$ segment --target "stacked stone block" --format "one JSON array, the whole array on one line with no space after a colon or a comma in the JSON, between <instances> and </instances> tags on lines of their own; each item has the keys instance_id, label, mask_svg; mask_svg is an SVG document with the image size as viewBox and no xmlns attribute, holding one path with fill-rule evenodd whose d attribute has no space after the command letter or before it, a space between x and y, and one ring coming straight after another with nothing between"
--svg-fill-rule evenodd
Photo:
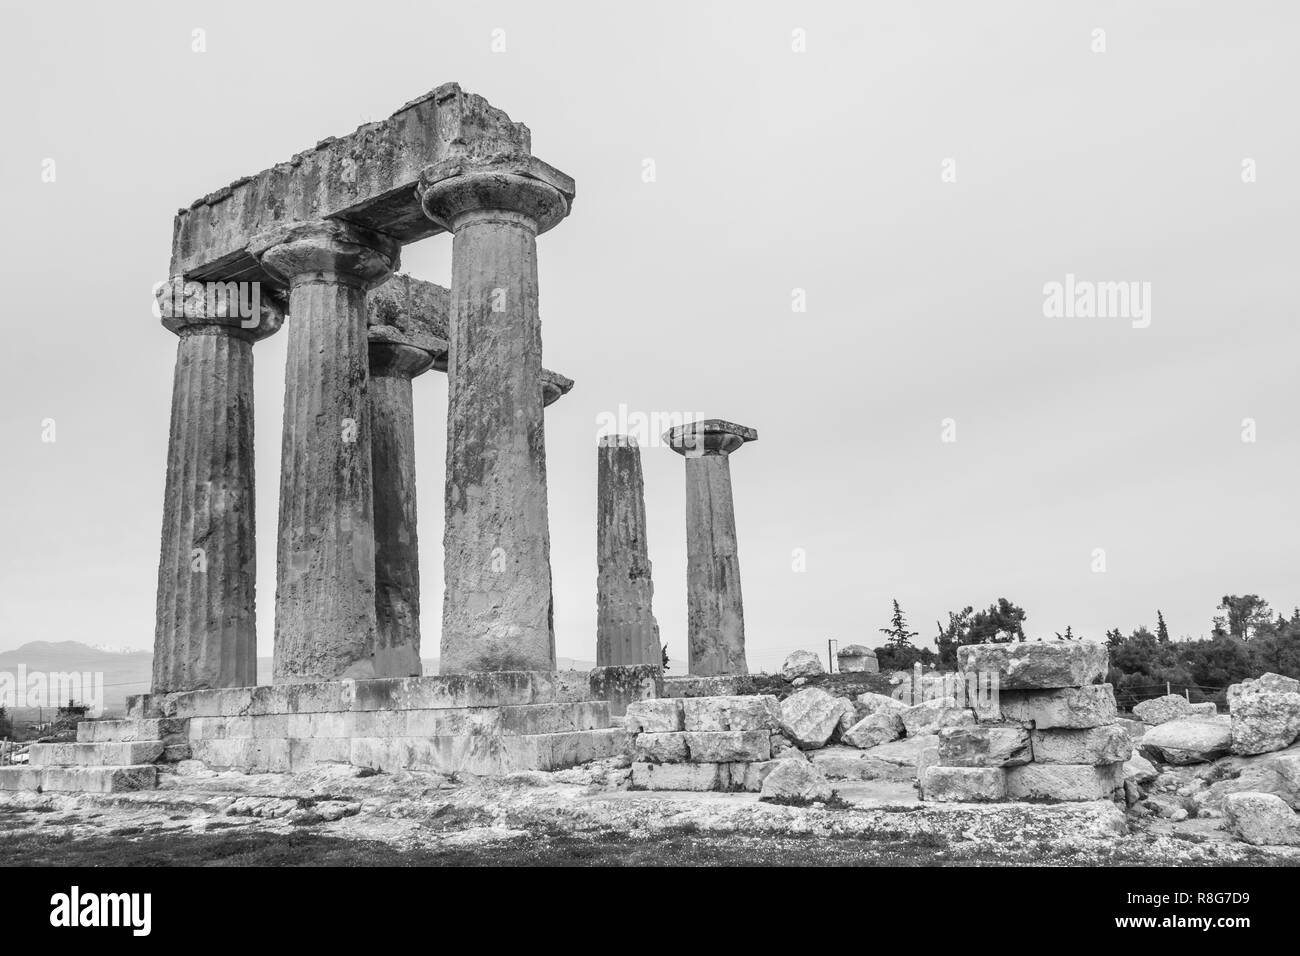
<instances>
[{"instance_id":1,"label":"stacked stone block","mask_svg":"<svg viewBox=\"0 0 1300 956\"><path fill-rule=\"evenodd\" d=\"M632 762L632 788L651 790L732 791L760 791L765 778L777 764L776 757L789 746L781 732L781 712L778 700L770 695L751 696L724 696L646 700L629 704L625 719Z\"/></svg>"},{"instance_id":2,"label":"stacked stone block","mask_svg":"<svg viewBox=\"0 0 1300 956\"><path fill-rule=\"evenodd\" d=\"M1110 799L1123 788L1123 763L1133 754L1128 732L1118 724L1112 686L1094 683L1107 672L1108 652L1103 645L1072 641L975 645L958 648L958 663L962 673L979 675L981 687L986 673L995 677L997 692L974 700L975 723L939 729L937 752L922 757L918 767L922 799L939 802L1012 801L1078 801Z\"/></svg>"}]
</instances>

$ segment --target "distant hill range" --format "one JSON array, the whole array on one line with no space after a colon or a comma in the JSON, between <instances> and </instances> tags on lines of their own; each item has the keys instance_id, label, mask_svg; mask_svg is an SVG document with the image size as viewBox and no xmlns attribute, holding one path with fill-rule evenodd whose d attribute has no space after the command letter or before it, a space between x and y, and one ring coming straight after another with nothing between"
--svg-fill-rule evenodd
<instances>
[{"instance_id":1,"label":"distant hill range","mask_svg":"<svg viewBox=\"0 0 1300 956\"><path fill-rule=\"evenodd\" d=\"M116 651L97 648L77 641L49 642L29 642L14 650L0 651L0 673L9 673L16 679L19 666L25 667L27 672L102 674L104 712L110 715L124 713L126 697L148 692L150 688L153 654L147 651ZM272 683L272 657L258 657L258 684ZM560 669L589 670L595 666L594 662L558 657L557 664ZM21 721L37 719L37 708L14 708L12 718ZM425 675L436 675L438 671L438 658L427 658L422 661Z\"/></svg>"}]
</instances>

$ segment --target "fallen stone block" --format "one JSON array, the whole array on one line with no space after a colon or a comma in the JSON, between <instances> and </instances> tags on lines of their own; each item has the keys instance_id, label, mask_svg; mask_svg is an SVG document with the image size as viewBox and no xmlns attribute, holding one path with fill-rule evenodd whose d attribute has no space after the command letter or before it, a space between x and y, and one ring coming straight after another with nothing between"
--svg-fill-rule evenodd
<instances>
[{"instance_id":1,"label":"fallen stone block","mask_svg":"<svg viewBox=\"0 0 1300 956\"><path fill-rule=\"evenodd\" d=\"M764 729L743 731L686 731L684 737L690 760L694 762L719 763L765 761L771 759L770 744L770 732Z\"/></svg>"},{"instance_id":2,"label":"fallen stone block","mask_svg":"<svg viewBox=\"0 0 1300 956\"><path fill-rule=\"evenodd\" d=\"M1134 754L1130 734L1116 723L1106 726L1083 729L1063 729L1033 730L1030 735L1034 763L1086 764L1100 765L1127 761Z\"/></svg>"},{"instance_id":3,"label":"fallen stone block","mask_svg":"<svg viewBox=\"0 0 1300 956\"><path fill-rule=\"evenodd\" d=\"M699 676L665 677L663 681L663 696L671 698L688 698L722 696L740 696L754 693L754 679L747 675L718 675L716 676Z\"/></svg>"},{"instance_id":4,"label":"fallen stone block","mask_svg":"<svg viewBox=\"0 0 1300 956\"><path fill-rule=\"evenodd\" d=\"M1266 753L1284 749L1300 738L1300 693L1253 688L1232 699L1230 720L1232 749L1235 754L1246 755Z\"/></svg>"},{"instance_id":5,"label":"fallen stone block","mask_svg":"<svg viewBox=\"0 0 1300 956\"><path fill-rule=\"evenodd\" d=\"M1083 801L1109 799L1115 791L1123 787L1123 764L1112 764L1103 766L1032 763L1006 769L1007 797L1013 800Z\"/></svg>"},{"instance_id":6,"label":"fallen stone block","mask_svg":"<svg viewBox=\"0 0 1300 956\"><path fill-rule=\"evenodd\" d=\"M875 713L886 712L900 712L907 709L908 705L897 699L886 695L870 692L864 692L855 699L855 707L860 719Z\"/></svg>"},{"instance_id":7,"label":"fallen stone block","mask_svg":"<svg viewBox=\"0 0 1300 956\"><path fill-rule=\"evenodd\" d=\"M1232 749L1232 727L1224 722L1189 717L1167 722L1152 728L1144 735L1140 743L1140 751L1150 759L1181 765L1209 762L1227 754Z\"/></svg>"},{"instance_id":8,"label":"fallen stone block","mask_svg":"<svg viewBox=\"0 0 1300 956\"><path fill-rule=\"evenodd\" d=\"M794 694L781 703L781 729L785 736L802 749L814 749L825 746L836 730L847 705L843 698L837 698L817 688L807 688Z\"/></svg>"},{"instance_id":9,"label":"fallen stone block","mask_svg":"<svg viewBox=\"0 0 1300 956\"><path fill-rule=\"evenodd\" d=\"M898 712L890 710L871 714L854 724L841 735L844 743L860 749L868 749L897 740L903 736L904 730L903 722Z\"/></svg>"},{"instance_id":10,"label":"fallen stone block","mask_svg":"<svg viewBox=\"0 0 1300 956\"><path fill-rule=\"evenodd\" d=\"M782 675L788 682L800 677L805 678L824 674L825 670L821 664L818 655L804 650L793 651L785 660L782 669Z\"/></svg>"},{"instance_id":11,"label":"fallen stone block","mask_svg":"<svg viewBox=\"0 0 1300 956\"><path fill-rule=\"evenodd\" d=\"M778 766L779 760L773 760L731 764L728 771L731 790L737 789L749 792L760 792L766 777Z\"/></svg>"},{"instance_id":12,"label":"fallen stone block","mask_svg":"<svg viewBox=\"0 0 1300 956\"><path fill-rule=\"evenodd\" d=\"M781 705L775 696L767 695L707 697L685 699L680 702L685 730L710 732L729 731L779 731L781 726Z\"/></svg>"},{"instance_id":13,"label":"fallen stone block","mask_svg":"<svg viewBox=\"0 0 1300 956\"><path fill-rule=\"evenodd\" d=\"M914 769L892 761L881 760L870 756L870 752L846 746L834 746L809 753L809 761L828 779L860 781L905 781L913 779Z\"/></svg>"},{"instance_id":14,"label":"fallen stone block","mask_svg":"<svg viewBox=\"0 0 1300 956\"><path fill-rule=\"evenodd\" d=\"M1085 729L1114 723L1116 719L1116 705L1112 687L1108 683L1041 691L1008 691L999 693L1001 712L1005 721L1021 723L1040 730L1056 728L1073 729Z\"/></svg>"},{"instance_id":15,"label":"fallen stone block","mask_svg":"<svg viewBox=\"0 0 1300 956\"><path fill-rule=\"evenodd\" d=\"M1034 756L1031 750L1029 731L1018 725L1000 725L983 724L975 726L943 728L938 733L939 764L951 768L1000 768L1029 763Z\"/></svg>"},{"instance_id":16,"label":"fallen stone block","mask_svg":"<svg viewBox=\"0 0 1300 956\"><path fill-rule=\"evenodd\" d=\"M1233 835L1250 844L1265 846L1300 846L1300 817L1280 798L1273 794L1245 792L1230 794L1224 802L1224 807L1228 828Z\"/></svg>"},{"instance_id":17,"label":"fallen stone block","mask_svg":"<svg viewBox=\"0 0 1300 956\"><path fill-rule=\"evenodd\" d=\"M828 781L813 764L803 761L783 760L765 777L760 792L760 801L828 801L833 795L833 789Z\"/></svg>"},{"instance_id":18,"label":"fallen stone block","mask_svg":"<svg viewBox=\"0 0 1300 956\"><path fill-rule=\"evenodd\" d=\"M1130 781L1139 786L1149 784L1156 779L1158 772L1153 764L1138 753L1134 753L1125 763L1123 772L1126 783Z\"/></svg>"},{"instance_id":19,"label":"fallen stone block","mask_svg":"<svg viewBox=\"0 0 1300 956\"><path fill-rule=\"evenodd\" d=\"M1005 800L1007 795L1006 771L996 767L968 767L933 765L925 769L921 787L924 800L936 802L992 802Z\"/></svg>"},{"instance_id":20,"label":"fallen stone block","mask_svg":"<svg viewBox=\"0 0 1300 956\"><path fill-rule=\"evenodd\" d=\"M1148 725L1158 725L1176 719L1188 716L1192 713L1192 706L1182 695L1171 694L1139 702L1133 708L1133 714Z\"/></svg>"},{"instance_id":21,"label":"fallen stone block","mask_svg":"<svg viewBox=\"0 0 1300 956\"><path fill-rule=\"evenodd\" d=\"M938 746L925 748L918 757L915 772L919 795L921 800L926 800L925 781L926 770L930 767L940 765Z\"/></svg>"},{"instance_id":22,"label":"fallen stone block","mask_svg":"<svg viewBox=\"0 0 1300 956\"><path fill-rule=\"evenodd\" d=\"M1238 684L1230 685L1227 690L1226 697L1230 712L1232 711L1236 702L1243 698L1259 692L1300 693L1300 680L1270 672L1253 679L1248 679Z\"/></svg>"},{"instance_id":23,"label":"fallen stone block","mask_svg":"<svg viewBox=\"0 0 1300 956\"><path fill-rule=\"evenodd\" d=\"M655 763L633 762L631 768L631 785L633 789L681 791L725 791L730 789L730 771L726 764L708 763Z\"/></svg>"},{"instance_id":24,"label":"fallen stone block","mask_svg":"<svg viewBox=\"0 0 1300 956\"><path fill-rule=\"evenodd\" d=\"M941 727L975 723L973 715L958 706L954 697L944 697L928 700L902 710L899 715L907 736L912 737L936 733Z\"/></svg>"},{"instance_id":25,"label":"fallen stone block","mask_svg":"<svg viewBox=\"0 0 1300 956\"><path fill-rule=\"evenodd\" d=\"M685 730L681 699L672 698L640 701L629 704L624 719L624 726L629 734L644 733L665 733Z\"/></svg>"},{"instance_id":26,"label":"fallen stone block","mask_svg":"<svg viewBox=\"0 0 1300 956\"><path fill-rule=\"evenodd\" d=\"M1108 667L1108 651L1105 645L1080 641L1049 641L967 645L957 649L959 672L997 674L999 690L1041 690L1085 686L1105 677Z\"/></svg>"}]
</instances>

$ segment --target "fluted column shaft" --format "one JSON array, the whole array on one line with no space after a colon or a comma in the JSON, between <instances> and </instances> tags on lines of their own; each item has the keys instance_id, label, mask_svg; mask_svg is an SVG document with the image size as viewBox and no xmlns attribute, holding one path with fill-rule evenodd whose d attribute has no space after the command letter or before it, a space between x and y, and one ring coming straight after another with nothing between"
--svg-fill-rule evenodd
<instances>
[{"instance_id":1,"label":"fluted column shaft","mask_svg":"<svg viewBox=\"0 0 1300 956\"><path fill-rule=\"evenodd\" d=\"M689 674L705 676L748 673L745 657L743 604L729 458L726 454L706 454L685 460L686 482Z\"/></svg>"},{"instance_id":2,"label":"fluted column shaft","mask_svg":"<svg viewBox=\"0 0 1300 956\"><path fill-rule=\"evenodd\" d=\"M420 607L412 378L433 365L433 355L412 345L370 341L370 378L369 396L373 482L377 637L374 657L376 677L418 676L423 672L420 657Z\"/></svg>"},{"instance_id":3,"label":"fluted column shaft","mask_svg":"<svg viewBox=\"0 0 1300 956\"><path fill-rule=\"evenodd\" d=\"M555 188L523 177L454 171L445 178L421 184L424 210L454 233L448 368L448 411L444 549L445 584L440 669L444 674L504 670L553 670L555 666L541 373L542 363L535 239L543 224L552 225L567 211L567 203Z\"/></svg>"},{"instance_id":4,"label":"fluted column shaft","mask_svg":"<svg viewBox=\"0 0 1300 956\"><path fill-rule=\"evenodd\" d=\"M293 226L257 242L263 265L289 282L289 328L281 467L274 672L277 683L375 675L376 628L372 456L368 400L369 366L365 292L395 267L399 251L392 241L334 221Z\"/></svg>"},{"instance_id":5,"label":"fluted column shaft","mask_svg":"<svg viewBox=\"0 0 1300 956\"><path fill-rule=\"evenodd\" d=\"M281 316L268 307L255 328L242 328L237 319L202 316L202 304L187 302L188 316L165 311L162 323L179 336L171 408L157 598L152 692L163 693L256 684L255 583L256 579L253 380L253 342L279 328Z\"/></svg>"},{"instance_id":6,"label":"fluted column shaft","mask_svg":"<svg viewBox=\"0 0 1300 956\"><path fill-rule=\"evenodd\" d=\"M643 475L639 448L629 435L603 437L598 448L597 529L597 666L660 664L662 660L658 626L652 611L653 587L647 541Z\"/></svg>"}]
</instances>

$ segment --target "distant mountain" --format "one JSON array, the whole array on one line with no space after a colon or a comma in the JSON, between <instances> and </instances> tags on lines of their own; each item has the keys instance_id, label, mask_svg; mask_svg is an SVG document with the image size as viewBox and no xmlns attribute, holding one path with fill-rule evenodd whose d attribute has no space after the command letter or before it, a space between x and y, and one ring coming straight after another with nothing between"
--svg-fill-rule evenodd
<instances>
[{"instance_id":1,"label":"distant mountain","mask_svg":"<svg viewBox=\"0 0 1300 956\"><path fill-rule=\"evenodd\" d=\"M0 671L17 676L17 669L22 665L28 672L102 674L104 712L111 715L124 713L126 696L146 693L150 690L153 656L151 652L101 648L74 641L54 642L28 642L15 650L0 651ZM259 685L272 683L273 658L260 656L257 661L257 678ZM595 666L593 662L561 657L556 660L560 669L589 670ZM438 658L427 658L422 661L425 675L438 674ZM15 709L13 716L17 719L30 719L24 709Z\"/></svg>"}]
</instances>

